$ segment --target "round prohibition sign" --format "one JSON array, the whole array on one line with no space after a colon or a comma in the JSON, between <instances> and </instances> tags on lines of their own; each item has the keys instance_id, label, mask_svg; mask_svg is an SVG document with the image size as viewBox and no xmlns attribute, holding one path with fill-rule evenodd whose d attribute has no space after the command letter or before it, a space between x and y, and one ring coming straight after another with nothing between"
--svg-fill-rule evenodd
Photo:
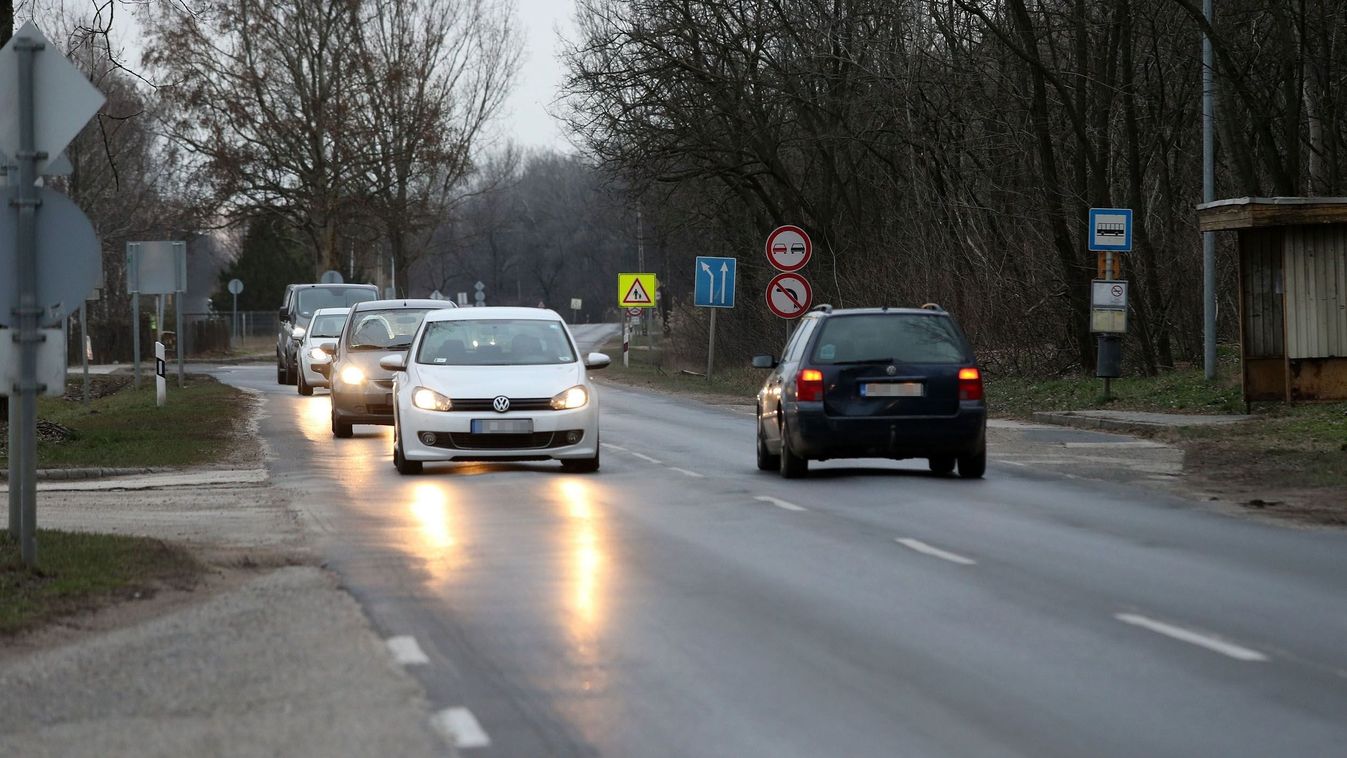
<instances>
[{"instance_id":1,"label":"round prohibition sign","mask_svg":"<svg viewBox=\"0 0 1347 758\"><path fill-rule=\"evenodd\" d=\"M801 275L790 273L782 273L773 278L767 287L766 296L767 305L772 312L779 317L787 319L796 319L806 312L812 302L812 289L808 282Z\"/></svg>"},{"instance_id":2,"label":"round prohibition sign","mask_svg":"<svg viewBox=\"0 0 1347 758\"><path fill-rule=\"evenodd\" d=\"M780 271L787 272L797 271L805 266L812 255L812 241L806 232L798 226L790 225L783 225L774 230L767 238L765 250L769 262Z\"/></svg>"},{"instance_id":3,"label":"round prohibition sign","mask_svg":"<svg viewBox=\"0 0 1347 758\"><path fill-rule=\"evenodd\" d=\"M1123 288L1119 285L1114 284L1111 288L1111 293L1113 297L1117 298L1121 298L1123 295Z\"/></svg>"}]
</instances>

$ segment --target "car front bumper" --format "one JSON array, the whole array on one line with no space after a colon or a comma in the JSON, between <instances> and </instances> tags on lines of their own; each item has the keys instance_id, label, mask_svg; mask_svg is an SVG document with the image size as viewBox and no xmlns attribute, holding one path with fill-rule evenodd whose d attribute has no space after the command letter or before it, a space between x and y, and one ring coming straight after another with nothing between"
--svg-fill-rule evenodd
<instances>
[{"instance_id":1,"label":"car front bumper","mask_svg":"<svg viewBox=\"0 0 1347 758\"><path fill-rule=\"evenodd\" d=\"M843 417L826 415L821 403L799 403L786 409L787 430L792 451L801 456L814 459L871 457L890 458L920 458L936 456L975 454L985 448L986 408L983 403L964 401L956 415L935 417Z\"/></svg>"},{"instance_id":2,"label":"car front bumper","mask_svg":"<svg viewBox=\"0 0 1347 758\"><path fill-rule=\"evenodd\" d=\"M306 384L312 387L320 388L329 386L329 382L327 376L318 372L315 368L315 362L311 358L301 355L300 360L300 368L303 373Z\"/></svg>"},{"instance_id":3,"label":"car front bumper","mask_svg":"<svg viewBox=\"0 0 1347 758\"><path fill-rule=\"evenodd\" d=\"M391 387L382 386L373 380L367 380L355 387L338 381L331 384L331 398L333 413L340 421L355 424L390 425L394 424L393 401L393 393Z\"/></svg>"},{"instance_id":4,"label":"car front bumper","mask_svg":"<svg viewBox=\"0 0 1347 758\"><path fill-rule=\"evenodd\" d=\"M398 435L405 457L412 461L569 460L594 458L599 451L598 406L592 400L585 407L562 411L528 411L499 414L492 412L438 412L419 409L406 402L399 406ZM533 432L529 434L472 434L473 419L523 419L532 419ZM422 437L427 433L435 436L432 444Z\"/></svg>"}]
</instances>

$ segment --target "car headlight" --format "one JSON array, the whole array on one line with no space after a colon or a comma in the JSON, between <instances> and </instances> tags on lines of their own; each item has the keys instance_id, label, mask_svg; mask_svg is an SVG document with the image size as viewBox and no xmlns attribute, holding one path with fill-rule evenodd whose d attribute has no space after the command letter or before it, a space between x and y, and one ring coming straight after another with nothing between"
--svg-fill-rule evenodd
<instances>
[{"instance_id":1,"label":"car headlight","mask_svg":"<svg viewBox=\"0 0 1347 758\"><path fill-rule=\"evenodd\" d=\"M305 328L301 326L297 326L292 329L291 334L294 339L298 340L303 338L306 332Z\"/></svg>"},{"instance_id":2,"label":"car headlight","mask_svg":"<svg viewBox=\"0 0 1347 758\"><path fill-rule=\"evenodd\" d=\"M439 411L449 411L453 408L450 399L437 392L424 387L417 387L412 393L412 402L414 406L422 410Z\"/></svg>"},{"instance_id":3,"label":"car headlight","mask_svg":"<svg viewBox=\"0 0 1347 758\"><path fill-rule=\"evenodd\" d=\"M342 369L339 376L342 383L350 385L359 385L366 379L362 370L355 366L348 366Z\"/></svg>"},{"instance_id":4,"label":"car headlight","mask_svg":"<svg viewBox=\"0 0 1347 758\"><path fill-rule=\"evenodd\" d=\"M585 387L577 385L562 392L555 396L551 401L551 407L556 410L565 410L583 407L588 401L588 393Z\"/></svg>"},{"instance_id":5,"label":"car headlight","mask_svg":"<svg viewBox=\"0 0 1347 758\"><path fill-rule=\"evenodd\" d=\"M321 349L316 347L310 350L309 353L311 360L318 362L326 362L330 357Z\"/></svg>"}]
</instances>

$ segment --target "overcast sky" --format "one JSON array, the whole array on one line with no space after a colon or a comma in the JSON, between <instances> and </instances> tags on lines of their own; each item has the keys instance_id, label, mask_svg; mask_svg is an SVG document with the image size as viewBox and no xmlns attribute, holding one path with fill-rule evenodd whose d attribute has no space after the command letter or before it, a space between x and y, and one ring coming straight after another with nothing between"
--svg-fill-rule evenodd
<instances>
[{"instance_id":1,"label":"overcast sky","mask_svg":"<svg viewBox=\"0 0 1347 758\"><path fill-rule=\"evenodd\" d=\"M498 127L500 134L513 138L522 148L537 147L572 150L563 135L563 126L546 111L555 98L563 77L561 66L556 59L559 49L557 29L570 36L575 0L516 0L518 21L523 39L523 59L515 89L507 102Z\"/></svg>"}]
</instances>

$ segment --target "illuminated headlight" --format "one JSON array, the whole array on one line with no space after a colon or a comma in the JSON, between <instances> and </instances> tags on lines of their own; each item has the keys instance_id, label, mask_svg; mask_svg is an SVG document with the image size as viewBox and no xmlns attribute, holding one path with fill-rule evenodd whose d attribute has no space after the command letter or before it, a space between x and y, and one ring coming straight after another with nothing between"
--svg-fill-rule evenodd
<instances>
[{"instance_id":1,"label":"illuminated headlight","mask_svg":"<svg viewBox=\"0 0 1347 758\"><path fill-rule=\"evenodd\" d=\"M448 411L452 409L452 403L448 398L428 388L418 387L413 391L412 398L413 405L419 409L433 411Z\"/></svg>"},{"instance_id":2,"label":"illuminated headlight","mask_svg":"<svg viewBox=\"0 0 1347 758\"><path fill-rule=\"evenodd\" d=\"M314 347L309 352L311 360L318 362L324 362L330 358L322 349Z\"/></svg>"},{"instance_id":3,"label":"illuminated headlight","mask_svg":"<svg viewBox=\"0 0 1347 758\"><path fill-rule=\"evenodd\" d=\"M341 370L339 377L342 383L350 385L359 385L364 381L365 377L362 370L355 366L347 366Z\"/></svg>"},{"instance_id":4,"label":"illuminated headlight","mask_svg":"<svg viewBox=\"0 0 1347 758\"><path fill-rule=\"evenodd\" d=\"M305 328L301 326L297 326L292 329L291 335L294 339L298 340L303 338L306 332Z\"/></svg>"},{"instance_id":5,"label":"illuminated headlight","mask_svg":"<svg viewBox=\"0 0 1347 758\"><path fill-rule=\"evenodd\" d=\"M576 386L566 390L552 398L551 403L551 407L556 410L565 410L583 407L588 401L588 393L584 386Z\"/></svg>"}]
</instances>

